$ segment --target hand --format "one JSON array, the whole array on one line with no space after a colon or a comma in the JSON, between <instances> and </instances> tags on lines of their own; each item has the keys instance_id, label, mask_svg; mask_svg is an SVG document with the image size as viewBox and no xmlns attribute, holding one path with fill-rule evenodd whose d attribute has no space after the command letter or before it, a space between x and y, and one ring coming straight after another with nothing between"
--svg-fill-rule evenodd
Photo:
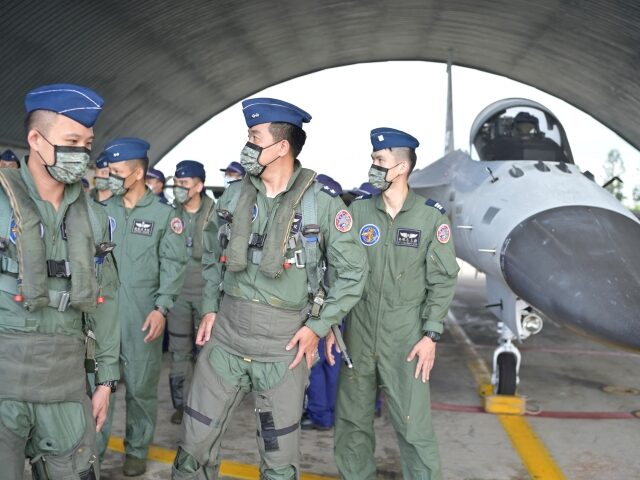
<instances>
[{"instance_id":1,"label":"hand","mask_svg":"<svg viewBox=\"0 0 640 480\"><path fill-rule=\"evenodd\" d=\"M92 408L92 414L96 424L96 432L100 432L107 418L108 413L111 388L103 385L98 385L91 398Z\"/></svg>"},{"instance_id":2,"label":"hand","mask_svg":"<svg viewBox=\"0 0 640 480\"><path fill-rule=\"evenodd\" d=\"M310 369L313 363L315 355L316 355L319 341L319 337L309 327L303 326L296 333L287 345L286 350L288 351L295 347L298 343L298 351L293 361L289 366L289 370L295 369L302 359L302 356L305 355L308 368Z\"/></svg>"},{"instance_id":3,"label":"hand","mask_svg":"<svg viewBox=\"0 0 640 480\"><path fill-rule=\"evenodd\" d=\"M203 346L210 339L212 330L216 319L216 313L211 312L204 315L201 320L196 337L195 343L199 346Z\"/></svg>"},{"instance_id":4,"label":"hand","mask_svg":"<svg viewBox=\"0 0 640 480\"><path fill-rule=\"evenodd\" d=\"M436 344L430 337L424 337L419 341L417 342L407 357L407 362L411 362L418 355L418 360L415 371L414 378L418 379L421 371L422 381L424 384L429 378L430 372L433 367L435 359Z\"/></svg>"},{"instance_id":5,"label":"hand","mask_svg":"<svg viewBox=\"0 0 640 480\"><path fill-rule=\"evenodd\" d=\"M143 331L150 330L144 339L144 343L149 343L157 338L163 334L165 326L166 320L165 316L157 310L152 310L148 315L141 329Z\"/></svg>"},{"instance_id":6,"label":"hand","mask_svg":"<svg viewBox=\"0 0 640 480\"><path fill-rule=\"evenodd\" d=\"M335 335L331 329L328 334L325 338L325 354L327 362L331 366L335 366L336 361L334 357L332 348L335 344L335 348L338 353L342 353L338 345L337 346Z\"/></svg>"}]
</instances>

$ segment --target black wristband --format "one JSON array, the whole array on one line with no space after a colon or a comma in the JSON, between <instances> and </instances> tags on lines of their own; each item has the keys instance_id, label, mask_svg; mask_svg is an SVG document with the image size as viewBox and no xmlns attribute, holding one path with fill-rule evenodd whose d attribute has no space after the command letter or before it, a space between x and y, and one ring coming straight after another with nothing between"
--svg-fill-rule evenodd
<instances>
[{"instance_id":1,"label":"black wristband","mask_svg":"<svg viewBox=\"0 0 640 480\"><path fill-rule=\"evenodd\" d=\"M162 306L160 306L156 305L155 307L154 305L154 310L158 311L166 318L168 313L168 309Z\"/></svg>"},{"instance_id":2,"label":"black wristband","mask_svg":"<svg viewBox=\"0 0 640 480\"><path fill-rule=\"evenodd\" d=\"M441 334L434 331L426 331L424 334L424 336L429 338L435 343L436 343L440 340L441 336Z\"/></svg>"},{"instance_id":3,"label":"black wristband","mask_svg":"<svg viewBox=\"0 0 640 480\"><path fill-rule=\"evenodd\" d=\"M109 380L111 381L106 381L98 383L95 384L96 388L98 386L102 386L109 387L112 393L116 392L118 382L115 380Z\"/></svg>"}]
</instances>

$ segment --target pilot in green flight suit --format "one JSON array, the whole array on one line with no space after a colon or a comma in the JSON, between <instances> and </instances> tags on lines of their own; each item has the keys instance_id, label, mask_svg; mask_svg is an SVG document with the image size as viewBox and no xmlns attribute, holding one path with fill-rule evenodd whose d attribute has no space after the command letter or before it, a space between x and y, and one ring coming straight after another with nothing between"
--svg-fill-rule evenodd
<instances>
[{"instance_id":1,"label":"pilot in green flight suit","mask_svg":"<svg viewBox=\"0 0 640 480\"><path fill-rule=\"evenodd\" d=\"M355 368L341 370L338 387L335 430L335 448L336 462L342 478L352 480L376 478L373 423L377 388L381 388L387 401L392 423L397 433L400 449L403 478L433 480L442 478L439 454L430 414L429 374L434 362L436 344L443 330L443 322L454 293L458 271L449 222L441 206L432 200L425 200L409 188L407 179L416 162L415 149L419 144L415 137L387 127L371 131L373 165L369 171L370 183L383 192L367 199L356 200L351 205L355 229L366 249L370 271L362 299L351 312L347 320L345 341ZM330 350L334 340L330 334L327 340L327 357L333 362Z\"/></svg>"},{"instance_id":2,"label":"pilot in green flight suit","mask_svg":"<svg viewBox=\"0 0 640 480\"><path fill-rule=\"evenodd\" d=\"M111 388L119 378L117 356L119 349L118 319L104 307L113 301L118 282L113 260L108 253L108 220L102 208L83 193L80 181L88 165L94 125L104 102L93 90L76 85L55 84L37 88L26 95L28 155L19 170L2 169L0 174L0 365L0 464L3 478L23 478L25 456L31 460L34 479L89 479L99 478L95 435L106 420ZM97 386L91 400L86 394L85 352L91 364L97 363ZM96 339L85 340L89 329Z\"/></svg>"},{"instance_id":3,"label":"pilot in green flight suit","mask_svg":"<svg viewBox=\"0 0 640 480\"><path fill-rule=\"evenodd\" d=\"M173 405L176 410L171 418L172 423L178 424L182 422L184 402L193 373L195 337L202 315L201 308L203 291L205 283L202 273L202 234L205 221L213 210L214 200L205 195L204 186L206 175L204 167L201 163L191 160L185 160L177 163L174 178L174 202L177 206L176 211L180 216L184 225L183 235L189 259L182 291L170 313L167 320L167 327L169 334L169 350L171 354L170 388Z\"/></svg>"},{"instance_id":4,"label":"pilot in green flight suit","mask_svg":"<svg viewBox=\"0 0 640 480\"><path fill-rule=\"evenodd\" d=\"M146 455L154 434L157 414L157 388L161 369L162 339L167 314L182 287L187 259L182 221L173 208L155 195L145 186L145 174L148 164L147 152L150 144L137 138L125 137L110 141L104 148L109 162L111 189L115 195L106 202L114 242L118 245L114 253L120 276L118 314L121 324L121 344L120 359L126 390L126 425L124 474L128 476L141 475L146 469ZM109 421L104 433L106 439L113 415L110 411Z\"/></svg>"},{"instance_id":5,"label":"pilot in green flight suit","mask_svg":"<svg viewBox=\"0 0 640 480\"><path fill-rule=\"evenodd\" d=\"M310 120L311 116L294 105L275 99L258 98L243 101L243 111L249 130L249 141L242 151L241 160L248 174L243 180L230 184L217 205L217 213L223 224L218 228L215 214L205 227L203 269L207 284L203 301L203 317L198 333L197 343L204 346L199 355L183 421L183 437L173 467L173 479L212 479L218 476L220 443L234 410L248 392L254 392L261 479L299 479L299 441L304 392L319 340L348 312L360 297L367 272L364 250L352 229L352 219L340 197L314 182L315 172L301 167L296 158L307 138L301 124ZM323 276L322 259L329 262L335 274L325 296L318 288Z\"/></svg>"}]
</instances>

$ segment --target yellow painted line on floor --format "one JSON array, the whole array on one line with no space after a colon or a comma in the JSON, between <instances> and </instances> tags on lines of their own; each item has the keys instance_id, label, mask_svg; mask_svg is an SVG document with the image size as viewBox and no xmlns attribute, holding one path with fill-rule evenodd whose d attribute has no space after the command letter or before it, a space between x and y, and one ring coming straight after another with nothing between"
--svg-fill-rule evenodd
<instances>
[{"instance_id":1,"label":"yellow painted line on floor","mask_svg":"<svg viewBox=\"0 0 640 480\"><path fill-rule=\"evenodd\" d=\"M544 445L535 433L527 420L523 416L498 414L497 416L503 428L509 437L516 451L532 479L539 480L566 480L566 477ZM457 343L463 345L469 359L468 365L479 387L490 382L491 375L488 367L477 352L473 343L462 328L453 314L449 311L448 320L448 327Z\"/></svg>"},{"instance_id":2,"label":"yellow painted line on floor","mask_svg":"<svg viewBox=\"0 0 640 480\"><path fill-rule=\"evenodd\" d=\"M257 466L229 461L222 461L219 472L220 476L229 477L241 480L257 480L261 477ZM151 445L146 459L172 465L177 451ZM123 439L113 436L109 438L108 449L121 453L125 453ZM301 477L302 480L337 480L333 477L330 477L302 472Z\"/></svg>"}]
</instances>

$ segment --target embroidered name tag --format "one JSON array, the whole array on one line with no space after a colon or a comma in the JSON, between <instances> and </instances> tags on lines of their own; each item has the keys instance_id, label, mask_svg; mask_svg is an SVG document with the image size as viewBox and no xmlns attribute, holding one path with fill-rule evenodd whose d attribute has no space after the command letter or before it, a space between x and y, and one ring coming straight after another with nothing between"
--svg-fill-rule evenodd
<instances>
[{"instance_id":1,"label":"embroidered name tag","mask_svg":"<svg viewBox=\"0 0 640 480\"><path fill-rule=\"evenodd\" d=\"M420 244L421 232L420 230L409 229L405 228L398 228L396 232L396 236L395 245L399 246L408 247L418 248L419 244Z\"/></svg>"},{"instance_id":2,"label":"embroidered name tag","mask_svg":"<svg viewBox=\"0 0 640 480\"><path fill-rule=\"evenodd\" d=\"M154 226L154 222L152 221L134 219L131 232L134 234L149 236L151 236L153 232Z\"/></svg>"}]
</instances>

